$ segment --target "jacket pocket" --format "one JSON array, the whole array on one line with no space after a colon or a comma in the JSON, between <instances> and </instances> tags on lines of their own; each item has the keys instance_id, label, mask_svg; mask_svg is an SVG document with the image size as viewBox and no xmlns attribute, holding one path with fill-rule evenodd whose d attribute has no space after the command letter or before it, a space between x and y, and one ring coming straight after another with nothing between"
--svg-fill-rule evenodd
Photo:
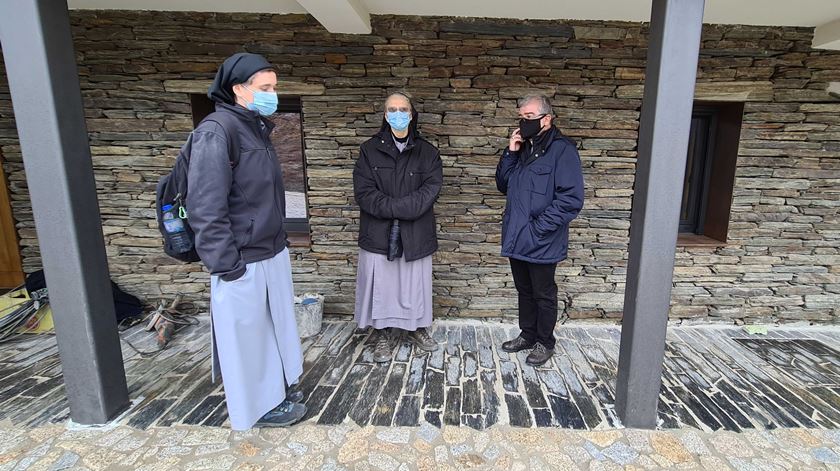
<instances>
[{"instance_id":1,"label":"jacket pocket","mask_svg":"<svg viewBox=\"0 0 840 471\"><path fill-rule=\"evenodd\" d=\"M251 242L253 237L254 223L254 218L250 218L247 228L243 233L236 233L235 238L238 248L247 247Z\"/></svg>"},{"instance_id":2,"label":"jacket pocket","mask_svg":"<svg viewBox=\"0 0 840 471\"><path fill-rule=\"evenodd\" d=\"M529 190L528 213L531 218L539 217L545 209L550 203L553 198L553 191L550 191L552 180L552 168L544 165L533 165L528 170Z\"/></svg>"},{"instance_id":3,"label":"jacket pocket","mask_svg":"<svg viewBox=\"0 0 840 471\"><path fill-rule=\"evenodd\" d=\"M408 185L411 191L415 191L419 189L422 185L425 178L426 172L416 171L409 171L407 174Z\"/></svg>"},{"instance_id":4,"label":"jacket pocket","mask_svg":"<svg viewBox=\"0 0 840 471\"><path fill-rule=\"evenodd\" d=\"M381 191L390 195L393 188L390 188L394 185L391 183L395 170L395 166L392 164L375 164L372 168L377 187Z\"/></svg>"},{"instance_id":5,"label":"jacket pocket","mask_svg":"<svg viewBox=\"0 0 840 471\"><path fill-rule=\"evenodd\" d=\"M548 193L549 187L549 181L551 178L551 167L543 165L532 165L529 169L530 190L535 193L544 194Z\"/></svg>"}]
</instances>

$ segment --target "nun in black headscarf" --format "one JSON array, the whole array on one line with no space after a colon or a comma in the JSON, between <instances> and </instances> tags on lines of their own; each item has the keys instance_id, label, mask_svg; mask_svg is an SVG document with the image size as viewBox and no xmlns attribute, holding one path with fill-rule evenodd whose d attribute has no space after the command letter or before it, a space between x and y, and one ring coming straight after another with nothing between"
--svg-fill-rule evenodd
<instances>
[{"instance_id":1,"label":"nun in black headscarf","mask_svg":"<svg viewBox=\"0 0 840 471\"><path fill-rule=\"evenodd\" d=\"M380 331L374 350L374 361L387 362L392 358L395 331L406 332L407 339L423 351L434 351L439 347L428 333L432 320L432 255L438 247L434 206L442 187L442 164L438 149L422 137L417 129L418 112L407 96L401 93L394 93L386 99L382 126L378 134L362 144L354 172L354 193L361 212L358 243L360 248L357 274L355 319L360 328L371 327Z\"/></svg>"},{"instance_id":2,"label":"nun in black headscarf","mask_svg":"<svg viewBox=\"0 0 840 471\"><path fill-rule=\"evenodd\" d=\"M216 103L225 103L233 105L237 103L237 97L232 89L234 85L247 83L257 72L266 71L274 71L273 67L262 55L247 53L236 53L225 60L218 70L214 80L208 92L208 97Z\"/></svg>"},{"instance_id":3,"label":"nun in black headscarf","mask_svg":"<svg viewBox=\"0 0 840 471\"><path fill-rule=\"evenodd\" d=\"M285 426L300 420L306 412L299 393L287 388L299 380L302 373L302 352L294 314L294 294L286 232L284 228L285 196L282 171L270 138L273 125L267 117L277 109L276 74L266 59L256 54L238 53L224 61L207 95L216 103L216 109L196 127L186 148L190 157L186 203L190 226L195 232L196 250L211 274L211 307L214 377L221 372L231 426L234 430L244 430L255 426Z\"/></svg>"}]
</instances>

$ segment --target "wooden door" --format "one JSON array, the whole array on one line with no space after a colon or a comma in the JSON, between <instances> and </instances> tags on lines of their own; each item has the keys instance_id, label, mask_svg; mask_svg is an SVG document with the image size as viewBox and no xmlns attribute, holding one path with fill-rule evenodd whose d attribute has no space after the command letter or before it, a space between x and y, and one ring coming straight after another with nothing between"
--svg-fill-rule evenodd
<instances>
[{"instance_id":1,"label":"wooden door","mask_svg":"<svg viewBox=\"0 0 840 471\"><path fill-rule=\"evenodd\" d=\"M4 171L2 167L3 157L0 152L0 288L13 288L22 284L24 280L16 230L11 208L8 186Z\"/></svg>"}]
</instances>

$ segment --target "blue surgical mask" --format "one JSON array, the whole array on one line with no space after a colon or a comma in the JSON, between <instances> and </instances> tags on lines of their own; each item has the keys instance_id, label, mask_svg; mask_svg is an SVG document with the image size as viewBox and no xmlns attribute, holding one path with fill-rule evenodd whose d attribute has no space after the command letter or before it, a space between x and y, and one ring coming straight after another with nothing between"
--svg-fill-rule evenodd
<instances>
[{"instance_id":1,"label":"blue surgical mask","mask_svg":"<svg viewBox=\"0 0 840 471\"><path fill-rule=\"evenodd\" d=\"M246 105L249 110L256 111L263 116L268 116L272 114L277 110L278 100L276 93L270 92L254 91L246 86L244 87L253 93L253 102Z\"/></svg>"},{"instance_id":2,"label":"blue surgical mask","mask_svg":"<svg viewBox=\"0 0 840 471\"><path fill-rule=\"evenodd\" d=\"M386 119L389 124L393 130L400 131L407 129L411 120L411 116L409 112L396 111L392 112L386 112Z\"/></svg>"}]
</instances>

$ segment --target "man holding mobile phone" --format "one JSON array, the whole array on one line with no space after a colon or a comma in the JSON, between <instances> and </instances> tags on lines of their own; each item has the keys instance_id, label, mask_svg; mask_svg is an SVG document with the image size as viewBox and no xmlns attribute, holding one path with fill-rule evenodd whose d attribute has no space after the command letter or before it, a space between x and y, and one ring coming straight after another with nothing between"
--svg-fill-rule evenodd
<instances>
[{"instance_id":1,"label":"man holding mobile phone","mask_svg":"<svg viewBox=\"0 0 840 471\"><path fill-rule=\"evenodd\" d=\"M503 152L497 167L496 180L498 190L506 195L506 206L502 222L502 244L501 255L509 258L513 277L518 296L520 335L502 345L504 352L515 352L532 349L526 360L529 365L538 366L547 362L553 355L555 343L554 330L557 320L557 285L554 278L557 264L567 257L569 224L583 208L584 188L580 159L574 142L562 135L554 125L551 104L545 96L530 95L519 100L519 127L512 132L508 146Z\"/></svg>"}]
</instances>

